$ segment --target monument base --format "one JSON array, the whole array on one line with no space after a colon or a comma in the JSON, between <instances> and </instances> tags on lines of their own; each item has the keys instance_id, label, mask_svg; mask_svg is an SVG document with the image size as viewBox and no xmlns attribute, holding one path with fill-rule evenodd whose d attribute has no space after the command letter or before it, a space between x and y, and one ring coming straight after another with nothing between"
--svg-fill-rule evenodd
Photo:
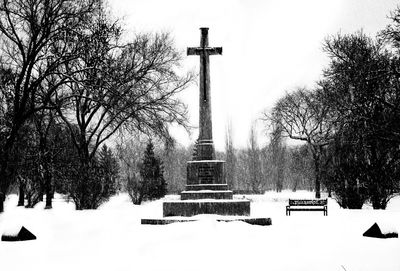
<instances>
[{"instance_id":1,"label":"monument base","mask_svg":"<svg viewBox=\"0 0 400 271\"><path fill-rule=\"evenodd\" d=\"M210 214L232 216L250 216L250 200L215 200L203 199L201 200L195 200L173 201L167 201L163 203L163 217L178 216L188 217L202 214Z\"/></svg>"},{"instance_id":2,"label":"monument base","mask_svg":"<svg viewBox=\"0 0 400 271\"><path fill-rule=\"evenodd\" d=\"M221 222L231 222L238 221L247 223L252 225L267 226L272 225L272 221L271 218L259 218L239 217L235 217L231 218L216 218L216 221ZM162 218L158 219L143 219L141 220L141 224L146 225L165 225L173 223L182 222L192 222L199 221L198 219L192 218Z\"/></svg>"}]
</instances>

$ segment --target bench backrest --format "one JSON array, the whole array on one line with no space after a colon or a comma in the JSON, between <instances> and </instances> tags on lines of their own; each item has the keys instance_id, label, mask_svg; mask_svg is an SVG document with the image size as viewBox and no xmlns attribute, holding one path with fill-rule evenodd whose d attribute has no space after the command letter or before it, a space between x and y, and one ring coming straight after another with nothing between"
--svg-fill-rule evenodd
<instances>
[{"instance_id":1,"label":"bench backrest","mask_svg":"<svg viewBox=\"0 0 400 271\"><path fill-rule=\"evenodd\" d=\"M310 200L304 199L300 200L294 199L289 199L289 205L292 206L318 206L327 205L327 199L316 199Z\"/></svg>"}]
</instances>

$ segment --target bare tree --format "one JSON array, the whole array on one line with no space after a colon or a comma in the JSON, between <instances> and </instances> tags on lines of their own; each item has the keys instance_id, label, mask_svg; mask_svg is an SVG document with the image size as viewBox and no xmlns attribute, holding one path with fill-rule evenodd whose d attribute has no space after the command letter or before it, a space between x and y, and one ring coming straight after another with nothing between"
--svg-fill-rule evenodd
<instances>
[{"instance_id":1,"label":"bare tree","mask_svg":"<svg viewBox=\"0 0 400 271\"><path fill-rule=\"evenodd\" d=\"M141 180L140 172L139 168L139 164L141 160L143 152L146 146L146 140L139 135L127 140L122 137L120 138L120 142L118 143L116 148L117 152L117 156L119 160L120 171L120 175L123 185L123 190L127 191L133 203L136 204L139 202L140 192L138 188Z\"/></svg>"},{"instance_id":2,"label":"bare tree","mask_svg":"<svg viewBox=\"0 0 400 271\"><path fill-rule=\"evenodd\" d=\"M247 160L249 171L249 184L252 192L257 193L261 192L262 187L261 168L260 151L257 138L255 121L250 128L249 143L247 150Z\"/></svg>"},{"instance_id":3,"label":"bare tree","mask_svg":"<svg viewBox=\"0 0 400 271\"><path fill-rule=\"evenodd\" d=\"M321 97L319 91L311 91L304 89L297 89L295 92L289 93L278 101L274 107L271 113L264 113L264 120L269 123L273 123L280 126L284 135L296 140L306 141L309 146L313 156L315 176L315 188L316 198L320 198L322 161L324 161L325 148L331 139L335 128L329 104L321 101Z\"/></svg>"},{"instance_id":4,"label":"bare tree","mask_svg":"<svg viewBox=\"0 0 400 271\"><path fill-rule=\"evenodd\" d=\"M286 153L286 148L283 137L283 129L279 122L272 124L273 128L270 136L270 140L269 149L271 153L271 157L272 171L273 181L275 188L277 192L282 192L285 177L286 163L285 155Z\"/></svg>"},{"instance_id":5,"label":"bare tree","mask_svg":"<svg viewBox=\"0 0 400 271\"><path fill-rule=\"evenodd\" d=\"M260 152L261 168L263 183L263 189L268 190L273 190L275 187L273 176L274 176L274 166L272 162L272 155L271 146L267 145L260 149Z\"/></svg>"},{"instance_id":6,"label":"bare tree","mask_svg":"<svg viewBox=\"0 0 400 271\"><path fill-rule=\"evenodd\" d=\"M57 118L52 110L45 109L35 113L32 119L35 127L35 132L37 136L37 147L38 163L40 164L41 172L40 176L41 182L41 200L43 200L43 194L46 194L46 202L45 209L52 209L52 200L54 192L54 179L55 163L56 157L60 155L58 148L61 146L56 146L61 143L58 141L59 125Z\"/></svg>"},{"instance_id":7,"label":"bare tree","mask_svg":"<svg viewBox=\"0 0 400 271\"><path fill-rule=\"evenodd\" d=\"M226 167L225 165L226 171L226 176L227 182L229 186L232 190L237 190L238 186L236 178L236 157L235 150L233 142L233 136L232 125L231 121L229 121L225 132L225 155Z\"/></svg>"},{"instance_id":8,"label":"bare tree","mask_svg":"<svg viewBox=\"0 0 400 271\"><path fill-rule=\"evenodd\" d=\"M118 131L124 129L133 133L141 132L169 138L168 125L173 122L186 127L186 107L180 100L176 98L176 94L185 89L193 78L192 74L179 75L176 71L181 61L181 55L175 48L172 40L168 34L145 34L137 35L132 43L124 44L119 44L118 40L122 31L117 23L110 20L106 15L106 11L101 9L98 14L92 17L92 21L78 34L79 40L87 50L82 57L67 64L80 72L74 74L68 88L54 103L62 106L58 107L58 113L70 129L71 136L79 154L81 169L80 190L86 190L85 174L100 145L102 144ZM73 198L78 208L89 208L84 204L86 195L75 190ZM79 129L73 129L75 124Z\"/></svg>"},{"instance_id":9,"label":"bare tree","mask_svg":"<svg viewBox=\"0 0 400 271\"><path fill-rule=\"evenodd\" d=\"M245 149L238 149L236 155L236 168L237 188L237 192L242 193L246 193L251 191L251 187L249 179L250 173L248 159L248 155L247 148Z\"/></svg>"},{"instance_id":10,"label":"bare tree","mask_svg":"<svg viewBox=\"0 0 400 271\"><path fill-rule=\"evenodd\" d=\"M168 184L168 193L178 193L184 190L186 182L186 171L187 163L191 158L191 151L192 147L190 146L186 148L182 146L175 142L171 144L167 141L162 144L155 142L156 146L156 152L160 152L160 156L163 160L164 176Z\"/></svg>"},{"instance_id":11,"label":"bare tree","mask_svg":"<svg viewBox=\"0 0 400 271\"><path fill-rule=\"evenodd\" d=\"M299 189L313 190L314 175L313 164L311 154L309 150L309 145L305 144L298 146L293 146L288 149L288 169L289 173L287 177L291 179L290 183L288 183L288 187L294 192Z\"/></svg>"},{"instance_id":12,"label":"bare tree","mask_svg":"<svg viewBox=\"0 0 400 271\"><path fill-rule=\"evenodd\" d=\"M69 80L69 71L63 68L66 61L74 59L79 48L70 46L71 42L64 39L65 34L79 29L82 24L96 7L96 0L28 0L1 0L0 5L0 32L2 65L12 70L15 75L13 86L8 98L11 100L9 112L11 116L6 138L1 147L0 154L0 194L7 193L11 179L9 175L8 163L10 154L16 142L18 133L26 121L36 112L49 106L49 102L60 87ZM0 213L2 210L2 204L0 204Z\"/></svg>"}]
</instances>

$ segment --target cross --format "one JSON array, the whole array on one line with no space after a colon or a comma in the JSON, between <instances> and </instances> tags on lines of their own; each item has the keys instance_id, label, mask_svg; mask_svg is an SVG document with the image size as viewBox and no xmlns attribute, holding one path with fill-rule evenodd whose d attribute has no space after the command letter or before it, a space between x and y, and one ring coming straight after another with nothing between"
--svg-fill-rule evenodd
<instances>
[{"instance_id":1,"label":"cross","mask_svg":"<svg viewBox=\"0 0 400 271\"><path fill-rule=\"evenodd\" d=\"M200 28L201 32L201 36L200 47L187 47L187 55L200 55L200 89L203 93L203 100L209 100L210 81L209 64L209 55L222 55L222 47L208 47L208 28Z\"/></svg>"},{"instance_id":2,"label":"cross","mask_svg":"<svg viewBox=\"0 0 400 271\"><path fill-rule=\"evenodd\" d=\"M187 48L187 55L200 55L200 88L199 123L199 136L197 144L196 143L197 149L196 159L201 160L211 160L215 159L215 152L212 137L212 125L210 93L210 83L209 60L209 56L212 55L222 54L222 47L208 47L208 28L200 28L201 32L201 36L200 47L191 47Z\"/></svg>"}]
</instances>

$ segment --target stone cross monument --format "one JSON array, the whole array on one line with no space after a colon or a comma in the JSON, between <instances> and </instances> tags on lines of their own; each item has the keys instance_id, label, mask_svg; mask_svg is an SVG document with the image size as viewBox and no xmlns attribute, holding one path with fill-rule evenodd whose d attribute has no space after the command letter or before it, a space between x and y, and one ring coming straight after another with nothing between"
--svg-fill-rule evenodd
<instances>
[{"instance_id":1,"label":"stone cross monument","mask_svg":"<svg viewBox=\"0 0 400 271\"><path fill-rule=\"evenodd\" d=\"M209 55L222 55L222 47L208 47L208 28L200 28L201 32L200 47L190 47L186 50L188 55L200 55L200 61L199 108L199 136L195 148L195 153L192 161L188 161L187 172L187 190L191 191L206 188L209 190L227 190L227 186L225 181L224 166L224 161L215 160L215 151L212 136L211 98L210 87L210 74ZM224 198L230 198L231 191L225 191L225 195L219 195ZM186 192L181 197L186 198L187 194ZM209 186L203 186L207 184Z\"/></svg>"},{"instance_id":2,"label":"stone cross monument","mask_svg":"<svg viewBox=\"0 0 400 271\"><path fill-rule=\"evenodd\" d=\"M187 182L185 190L181 192L181 200L168 200L163 202L163 219L142 219L142 224L167 224L175 222L193 221L193 218L175 218L178 217L190 217L201 214L215 214L223 216L225 218L218 218L218 221L228 221L237 220L244 221L251 224L264 225L271 225L271 218L250 218L250 201L246 199L233 199L233 192L229 190L225 178L224 161L215 159L215 152L213 143L212 128L210 81L209 56L211 55L222 54L222 47L208 47L208 28L200 28L201 32L201 36L200 47L191 47L187 49L187 55L200 55L200 82L199 105L200 109L199 122L199 136L196 145L196 150L192 161L187 161Z\"/></svg>"},{"instance_id":3,"label":"stone cross monument","mask_svg":"<svg viewBox=\"0 0 400 271\"><path fill-rule=\"evenodd\" d=\"M201 34L200 47L189 47L187 50L187 55L200 55L200 84L199 107L200 111L199 118L199 136L196 148L197 153L195 159L198 160L210 160L215 159L215 152L213 144L212 133L211 105L210 86L210 80L209 57L211 55L222 55L222 47L208 47L208 28L201 28Z\"/></svg>"},{"instance_id":4,"label":"stone cross monument","mask_svg":"<svg viewBox=\"0 0 400 271\"><path fill-rule=\"evenodd\" d=\"M226 215L249 215L250 211L250 203L246 200L233 200L233 192L229 190L226 182L224 165L225 161L215 159L215 153L212 134L211 98L210 87L210 74L209 55L222 55L222 47L208 47L208 28L200 28L201 32L200 47L190 47L186 50L188 55L198 55L200 58L200 82L199 105L200 109L199 122L199 136L195 148L196 150L192 161L187 161L187 183L185 191L181 191L181 201L164 202L163 209L164 216L191 216L204 213Z\"/></svg>"}]
</instances>

